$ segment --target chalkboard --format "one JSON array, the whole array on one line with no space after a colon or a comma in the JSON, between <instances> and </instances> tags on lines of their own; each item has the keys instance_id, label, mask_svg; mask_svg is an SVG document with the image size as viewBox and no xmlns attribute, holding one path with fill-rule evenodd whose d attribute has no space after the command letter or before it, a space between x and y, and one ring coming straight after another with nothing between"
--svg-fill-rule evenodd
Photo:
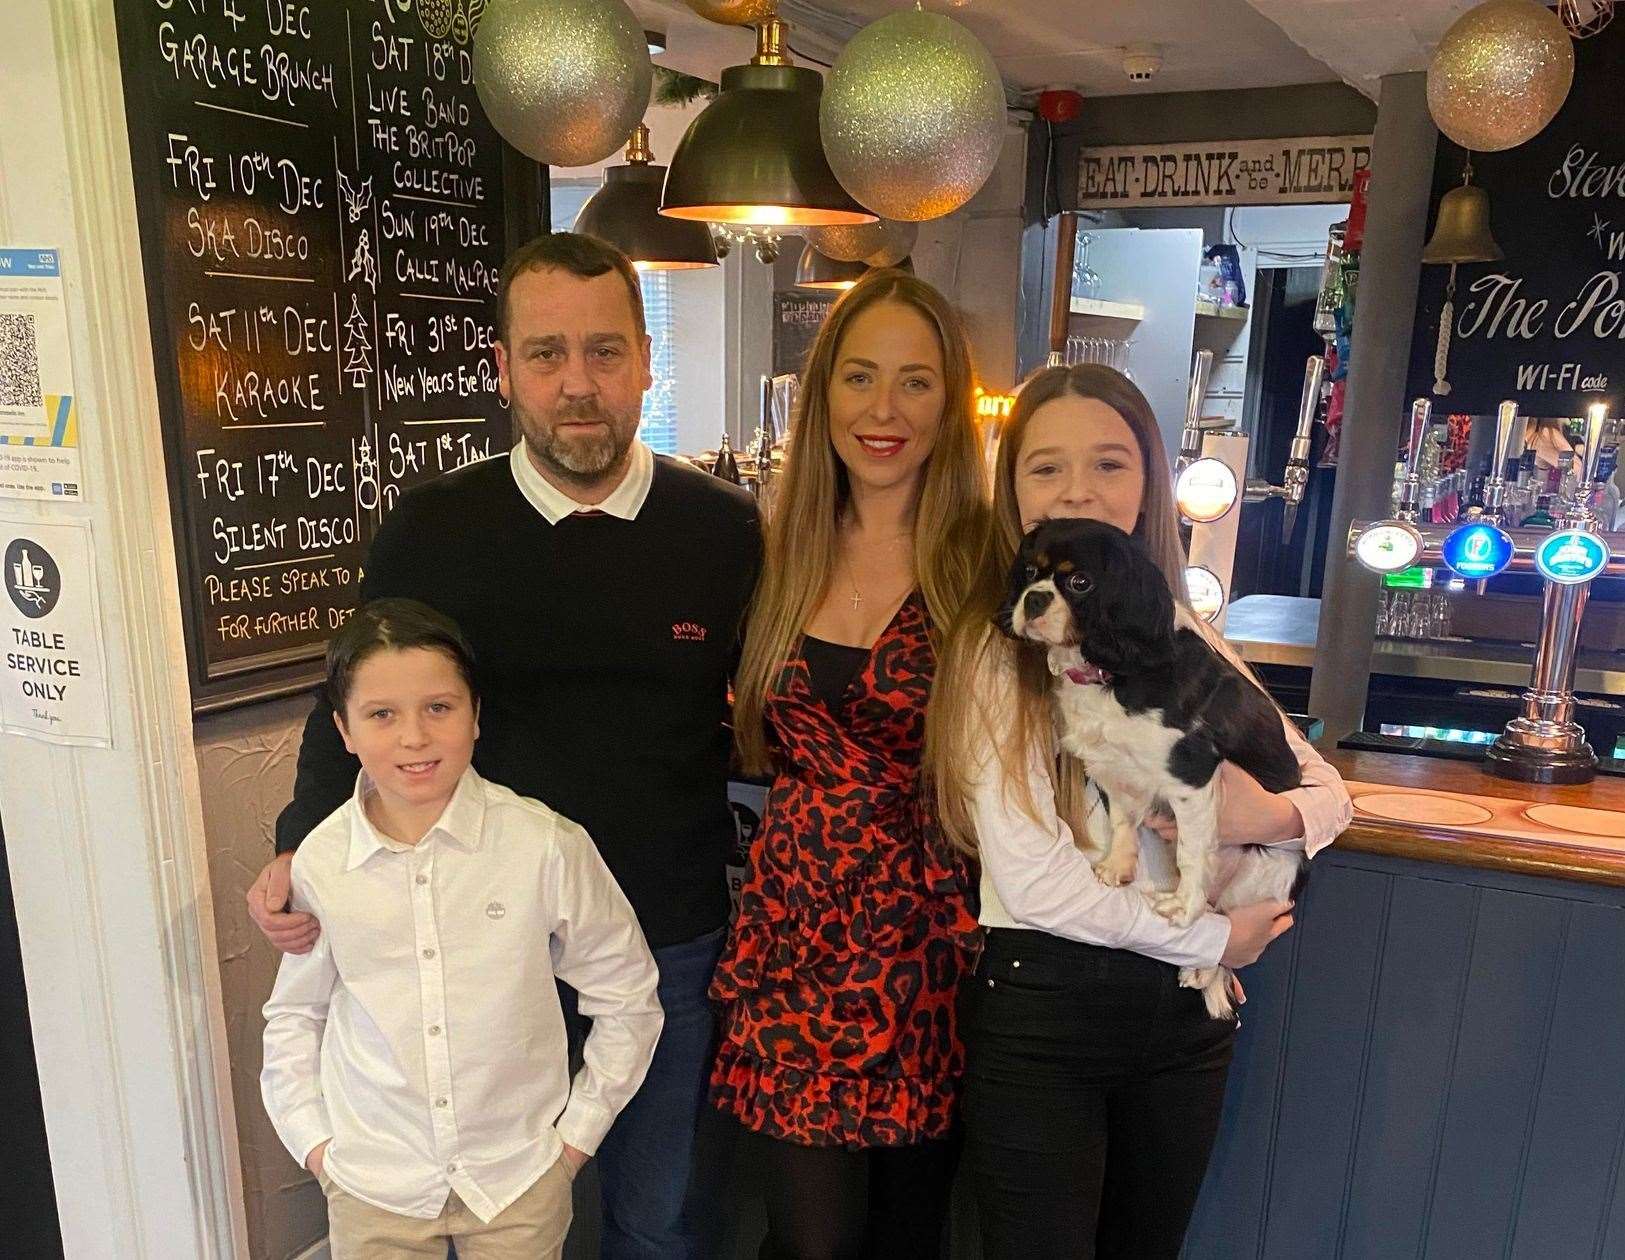
<instances>
[{"instance_id":1,"label":"chalkboard","mask_svg":"<svg viewBox=\"0 0 1625 1260\"><path fill-rule=\"evenodd\" d=\"M1595 37L1575 42L1576 70L1570 96L1551 124L1530 142L1504 152L1473 154L1474 182L1488 191L1493 235L1506 255L1502 262L1459 265L1448 376L1453 389L1446 396L1432 395L1435 349L1449 266L1423 266L1409 373L1410 396L1431 396L1436 405L1457 413L1492 414L1502 399L1515 399L1526 416L1579 417L1592 402L1625 405L1625 135L1618 118L1618 85L1625 68L1625 21L1615 21ZM1465 153L1443 137L1437 148L1430 232L1436 221L1439 198L1461 183ZM1380 178L1372 186L1372 198L1381 196Z\"/></svg>"},{"instance_id":2,"label":"chalkboard","mask_svg":"<svg viewBox=\"0 0 1625 1260\"><path fill-rule=\"evenodd\" d=\"M480 109L472 83L471 35L485 6L476 0L289 0L118 0L120 50L195 703L202 710L299 689L315 679L326 640L350 613L368 542L402 492L425 479L507 449L510 429L493 359L494 299L508 240L504 147Z\"/></svg>"},{"instance_id":3,"label":"chalkboard","mask_svg":"<svg viewBox=\"0 0 1625 1260\"><path fill-rule=\"evenodd\" d=\"M774 317L772 339L773 375L800 374L804 367L806 357L824 320L840 294L836 292L819 292L815 290L774 291Z\"/></svg>"}]
</instances>

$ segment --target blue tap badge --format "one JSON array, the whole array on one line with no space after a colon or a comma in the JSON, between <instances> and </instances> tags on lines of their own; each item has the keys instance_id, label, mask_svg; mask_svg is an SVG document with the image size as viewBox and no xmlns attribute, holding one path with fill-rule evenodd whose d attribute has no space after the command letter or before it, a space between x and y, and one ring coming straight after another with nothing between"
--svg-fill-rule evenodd
<instances>
[{"instance_id":1,"label":"blue tap badge","mask_svg":"<svg viewBox=\"0 0 1625 1260\"><path fill-rule=\"evenodd\" d=\"M1546 578L1556 583L1566 585L1586 582L1596 577L1609 563L1610 551L1606 542L1594 533L1580 529L1567 529L1550 534L1537 549L1535 558L1536 568Z\"/></svg>"},{"instance_id":2,"label":"blue tap badge","mask_svg":"<svg viewBox=\"0 0 1625 1260\"><path fill-rule=\"evenodd\" d=\"M1489 521L1477 521L1460 526L1446 537L1441 548L1442 559L1449 568L1464 579L1481 580L1496 576L1506 569L1513 558L1515 545L1510 535Z\"/></svg>"}]
</instances>

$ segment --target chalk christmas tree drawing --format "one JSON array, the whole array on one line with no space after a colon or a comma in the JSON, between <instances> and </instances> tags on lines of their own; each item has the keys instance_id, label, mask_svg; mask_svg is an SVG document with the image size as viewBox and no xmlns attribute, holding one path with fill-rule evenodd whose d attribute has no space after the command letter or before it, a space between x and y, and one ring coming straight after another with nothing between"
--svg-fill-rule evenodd
<instances>
[{"instance_id":1,"label":"chalk christmas tree drawing","mask_svg":"<svg viewBox=\"0 0 1625 1260\"><path fill-rule=\"evenodd\" d=\"M368 378L374 370L370 355L373 348L369 339L369 327L368 322L359 304L358 296L352 293L352 306L344 324L346 334L343 349L345 357L344 371L350 375L354 389L365 389Z\"/></svg>"}]
</instances>

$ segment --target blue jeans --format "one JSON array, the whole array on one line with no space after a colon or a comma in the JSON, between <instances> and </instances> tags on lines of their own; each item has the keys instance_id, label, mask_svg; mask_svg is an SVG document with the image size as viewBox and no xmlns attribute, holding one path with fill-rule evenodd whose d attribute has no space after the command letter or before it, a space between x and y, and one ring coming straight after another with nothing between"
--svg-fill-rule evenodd
<instances>
[{"instance_id":1,"label":"blue jeans","mask_svg":"<svg viewBox=\"0 0 1625 1260\"><path fill-rule=\"evenodd\" d=\"M709 1075L715 1052L718 1021L706 993L724 942L725 928L691 941L652 950L659 973L658 998L666 1018L650 1068L637 1094L618 1116L595 1156L603 1209L601 1260L708 1260L715 1252L707 1241L723 1212L715 1169L694 1167L696 1131L705 1110ZM588 1021L575 1010L574 993L562 989L568 1023L584 1037Z\"/></svg>"}]
</instances>

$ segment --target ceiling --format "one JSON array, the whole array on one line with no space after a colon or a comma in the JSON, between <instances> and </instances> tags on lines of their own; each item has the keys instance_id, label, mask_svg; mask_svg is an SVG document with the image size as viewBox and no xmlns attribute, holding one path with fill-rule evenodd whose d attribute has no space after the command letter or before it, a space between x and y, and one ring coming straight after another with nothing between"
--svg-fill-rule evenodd
<instances>
[{"instance_id":1,"label":"ceiling","mask_svg":"<svg viewBox=\"0 0 1625 1260\"><path fill-rule=\"evenodd\" d=\"M1344 80L1374 98L1382 74L1422 69L1444 29L1476 0L962 0L938 0L927 6L949 14L972 30L991 51L1014 101L1048 86L1068 86L1091 96L1265 87ZM656 62L714 79L723 67L748 60L754 46L751 32L706 22L679 0L629 0L645 25L665 32L669 49ZM854 31L878 18L911 6L913 0L780 0L799 61L828 63ZM1154 43L1164 62L1159 73L1147 83L1131 83L1122 70L1123 47L1135 43Z\"/></svg>"}]
</instances>

